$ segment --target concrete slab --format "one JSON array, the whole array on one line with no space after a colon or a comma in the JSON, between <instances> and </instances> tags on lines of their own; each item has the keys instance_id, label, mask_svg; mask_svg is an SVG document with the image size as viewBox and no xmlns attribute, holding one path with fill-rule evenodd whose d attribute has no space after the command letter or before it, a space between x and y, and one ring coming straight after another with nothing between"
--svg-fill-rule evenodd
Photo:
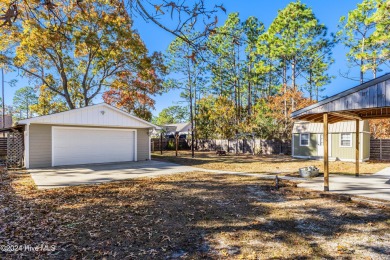
<instances>
[{"instance_id":1,"label":"concrete slab","mask_svg":"<svg viewBox=\"0 0 390 260\"><path fill-rule=\"evenodd\" d=\"M377 199L388 200L390 201L390 167L384 169L376 174L370 175L362 175L358 177L353 176L341 175L330 175L329 182L330 180L330 192L361 196ZM309 189L323 191L323 177L318 177L299 184L298 183L298 187L308 188Z\"/></svg>"},{"instance_id":2,"label":"concrete slab","mask_svg":"<svg viewBox=\"0 0 390 260\"><path fill-rule=\"evenodd\" d=\"M187 172L198 171L199 169L192 167L179 165L167 162L153 161L143 161L141 162L127 162L104 164L95 164L46 168L29 170L32 177L38 188L39 189L47 189L88 184L94 184L106 182L123 180L132 178L149 177Z\"/></svg>"}]
</instances>

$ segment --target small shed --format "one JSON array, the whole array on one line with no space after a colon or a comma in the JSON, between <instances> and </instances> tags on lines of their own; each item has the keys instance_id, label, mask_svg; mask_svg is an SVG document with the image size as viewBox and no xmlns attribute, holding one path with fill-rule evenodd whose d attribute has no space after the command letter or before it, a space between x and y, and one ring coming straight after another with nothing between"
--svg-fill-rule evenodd
<instances>
[{"instance_id":1,"label":"small shed","mask_svg":"<svg viewBox=\"0 0 390 260\"><path fill-rule=\"evenodd\" d=\"M105 103L94 105L59 113L22 120L18 122L18 125L24 125L24 140L25 148L24 159L26 168L36 168L69 165L130 161L151 160L150 131L158 127L150 123Z\"/></svg>"},{"instance_id":2,"label":"small shed","mask_svg":"<svg viewBox=\"0 0 390 260\"><path fill-rule=\"evenodd\" d=\"M314 123L302 121L294 122L292 137L292 156L296 158L319 159L323 159L324 155L323 123ZM356 126L355 121L345 121L332 124L329 127L329 160L351 161L355 161L355 156ZM360 151L359 160L364 161L369 160L370 150L370 132L368 120L360 121L359 133L360 131Z\"/></svg>"},{"instance_id":3,"label":"small shed","mask_svg":"<svg viewBox=\"0 0 390 260\"><path fill-rule=\"evenodd\" d=\"M296 111L292 113L291 117L295 120L309 121L315 123L323 123L324 141L324 191L329 191L329 132L330 125L340 122L345 121L355 120L356 137L355 144L355 175L359 177L360 135L360 121L365 120L381 118L390 118L390 72L384 75L364 83L333 96L325 99L317 103Z\"/></svg>"}]
</instances>

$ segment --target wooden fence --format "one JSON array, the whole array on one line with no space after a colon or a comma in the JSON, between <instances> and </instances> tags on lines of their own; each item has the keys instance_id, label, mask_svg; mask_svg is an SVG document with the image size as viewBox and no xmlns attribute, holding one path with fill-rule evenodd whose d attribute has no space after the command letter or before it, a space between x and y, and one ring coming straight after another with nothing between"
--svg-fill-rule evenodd
<instances>
[{"instance_id":1,"label":"wooden fence","mask_svg":"<svg viewBox=\"0 0 390 260\"><path fill-rule=\"evenodd\" d=\"M390 139L371 139L370 142L370 159L373 160L390 160Z\"/></svg>"},{"instance_id":2,"label":"wooden fence","mask_svg":"<svg viewBox=\"0 0 390 260\"><path fill-rule=\"evenodd\" d=\"M6 156L7 154L7 138L5 137L0 137L0 156Z\"/></svg>"},{"instance_id":3,"label":"wooden fence","mask_svg":"<svg viewBox=\"0 0 390 260\"><path fill-rule=\"evenodd\" d=\"M271 154L284 154L291 155L291 142L283 142L278 140L246 139L238 139L240 140L233 139L229 140L225 139L214 139L212 140L198 140L195 143L197 150L202 151L209 151L224 150L228 152L235 153L240 153ZM163 150L174 150L174 139L163 139ZM179 150L187 150L191 148L191 140L180 139L179 144ZM156 138L152 140L152 150L156 151L160 150L160 139Z\"/></svg>"},{"instance_id":4,"label":"wooden fence","mask_svg":"<svg viewBox=\"0 0 390 260\"><path fill-rule=\"evenodd\" d=\"M163 150L175 150L175 139L173 138L163 138L162 142L162 146ZM179 150L188 150L190 149L191 141L183 138L182 137L179 141L178 146ZM154 138L150 141L152 142L151 145L152 151L158 151L161 149L160 146L161 142L160 138Z\"/></svg>"}]
</instances>

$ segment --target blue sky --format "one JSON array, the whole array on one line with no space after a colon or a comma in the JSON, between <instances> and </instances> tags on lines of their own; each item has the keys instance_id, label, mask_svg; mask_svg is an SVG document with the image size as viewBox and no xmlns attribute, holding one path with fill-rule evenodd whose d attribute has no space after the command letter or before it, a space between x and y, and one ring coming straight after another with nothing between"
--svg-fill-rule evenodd
<instances>
[{"instance_id":1,"label":"blue sky","mask_svg":"<svg viewBox=\"0 0 390 260\"><path fill-rule=\"evenodd\" d=\"M232 12L239 12L241 20L244 20L250 16L255 16L266 25L266 29L277 15L278 10L282 9L292 1L282 0L256 0L222 1L215 0L215 4L223 3L227 10L227 13ZM340 17L347 14L350 10L355 9L357 4L361 2L356 0L302 0L301 2L312 8L319 21L328 27L328 33L336 32ZM339 75L339 71L346 72L348 68L345 55L347 51L341 44L333 50L333 55L335 62L328 72L336 77L321 95L328 96L336 94L346 89L356 86L358 82L343 78ZM148 23L141 19L137 19L134 24L138 31L150 50L164 51L173 39L171 35L163 31L153 24ZM156 97L156 109L153 114L157 114L165 107L177 104L181 100L179 95L180 91L176 90ZM226 16L222 12L219 16L220 25L225 21ZM349 75L357 77L359 73L357 69L352 69ZM367 72L366 79L370 79L373 76Z\"/></svg>"},{"instance_id":2,"label":"blue sky","mask_svg":"<svg viewBox=\"0 0 390 260\"><path fill-rule=\"evenodd\" d=\"M205 0L218 4L223 3L228 12L239 12L241 20L244 20L250 16L255 16L268 27L277 14L278 10L282 9L291 1L283 0L229 0L231 1ZM319 20L328 27L328 33L336 32L338 23L340 17L347 14L350 10L355 9L357 4L361 2L356 0L302 0L301 2L311 7ZM164 31L152 23L145 21L139 17L134 20L134 28L137 29L148 48L150 52L157 51L165 51L169 44L174 38L169 33ZM329 71L331 75L336 77L321 95L330 96L359 84L358 82L343 78L339 75L339 71L346 72L348 68L345 55L347 51L341 44L333 50L333 55L335 62ZM155 116L164 108L173 105L181 104L180 94L180 90L174 90L159 96L155 96L156 104L153 113ZM6 94L5 100L6 104L12 104L12 100L15 90L28 84L26 80L18 78L18 82L15 87L11 88L6 83ZM219 17L220 25L225 21L227 15L220 13ZM8 82L18 75L15 73L5 75ZM358 76L358 69L351 69L351 76ZM369 79L373 76L368 73L365 79ZM378 74L380 75L385 73L385 71Z\"/></svg>"}]
</instances>

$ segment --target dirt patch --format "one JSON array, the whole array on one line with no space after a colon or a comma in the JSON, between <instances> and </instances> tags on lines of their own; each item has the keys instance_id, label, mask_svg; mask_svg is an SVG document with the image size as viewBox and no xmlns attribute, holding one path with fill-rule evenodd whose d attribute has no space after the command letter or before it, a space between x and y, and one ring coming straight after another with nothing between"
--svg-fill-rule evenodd
<instances>
[{"instance_id":1,"label":"dirt patch","mask_svg":"<svg viewBox=\"0 0 390 260\"><path fill-rule=\"evenodd\" d=\"M237 155L233 154L229 154L225 156L219 156L214 153L216 152L196 152L195 158L192 158L190 151L180 151L178 157L175 156L175 152L169 151L164 151L162 156L157 152L153 153L153 159L158 160L162 160L206 169L219 170L268 174L276 174L297 177L299 176L298 172L299 168L311 166L316 166L323 173L323 162L316 160L299 159L284 155L255 155L241 154ZM355 175L355 164L351 162L332 161L330 164L330 172L336 174L344 174ZM371 161L369 162L364 162L360 164L360 174L373 174L387 167L390 167L390 162Z\"/></svg>"},{"instance_id":2,"label":"dirt patch","mask_svg":"<svg viewBox=\"0 0 390 260\"><path fill-rule=\"evenodd\" d=\"M93 258L122 259L196 259L200 258L219 259L309 258L384 259L390 254L390 213L388 208L338 200L298 188L287 182L282 182L279 190L273 189L273 181L262 180L247 176L217 175L206 173L188 173L148 179L138 179L98 185L72 187L53 190L37 190L28 174L14 173L0 187L0 245L3 250L6 245L40 245L44 243L55 248L53 252L38 251L0 252L0 259L22 258L37 259L89 259Z\"/></svg>"}]
</instances>

